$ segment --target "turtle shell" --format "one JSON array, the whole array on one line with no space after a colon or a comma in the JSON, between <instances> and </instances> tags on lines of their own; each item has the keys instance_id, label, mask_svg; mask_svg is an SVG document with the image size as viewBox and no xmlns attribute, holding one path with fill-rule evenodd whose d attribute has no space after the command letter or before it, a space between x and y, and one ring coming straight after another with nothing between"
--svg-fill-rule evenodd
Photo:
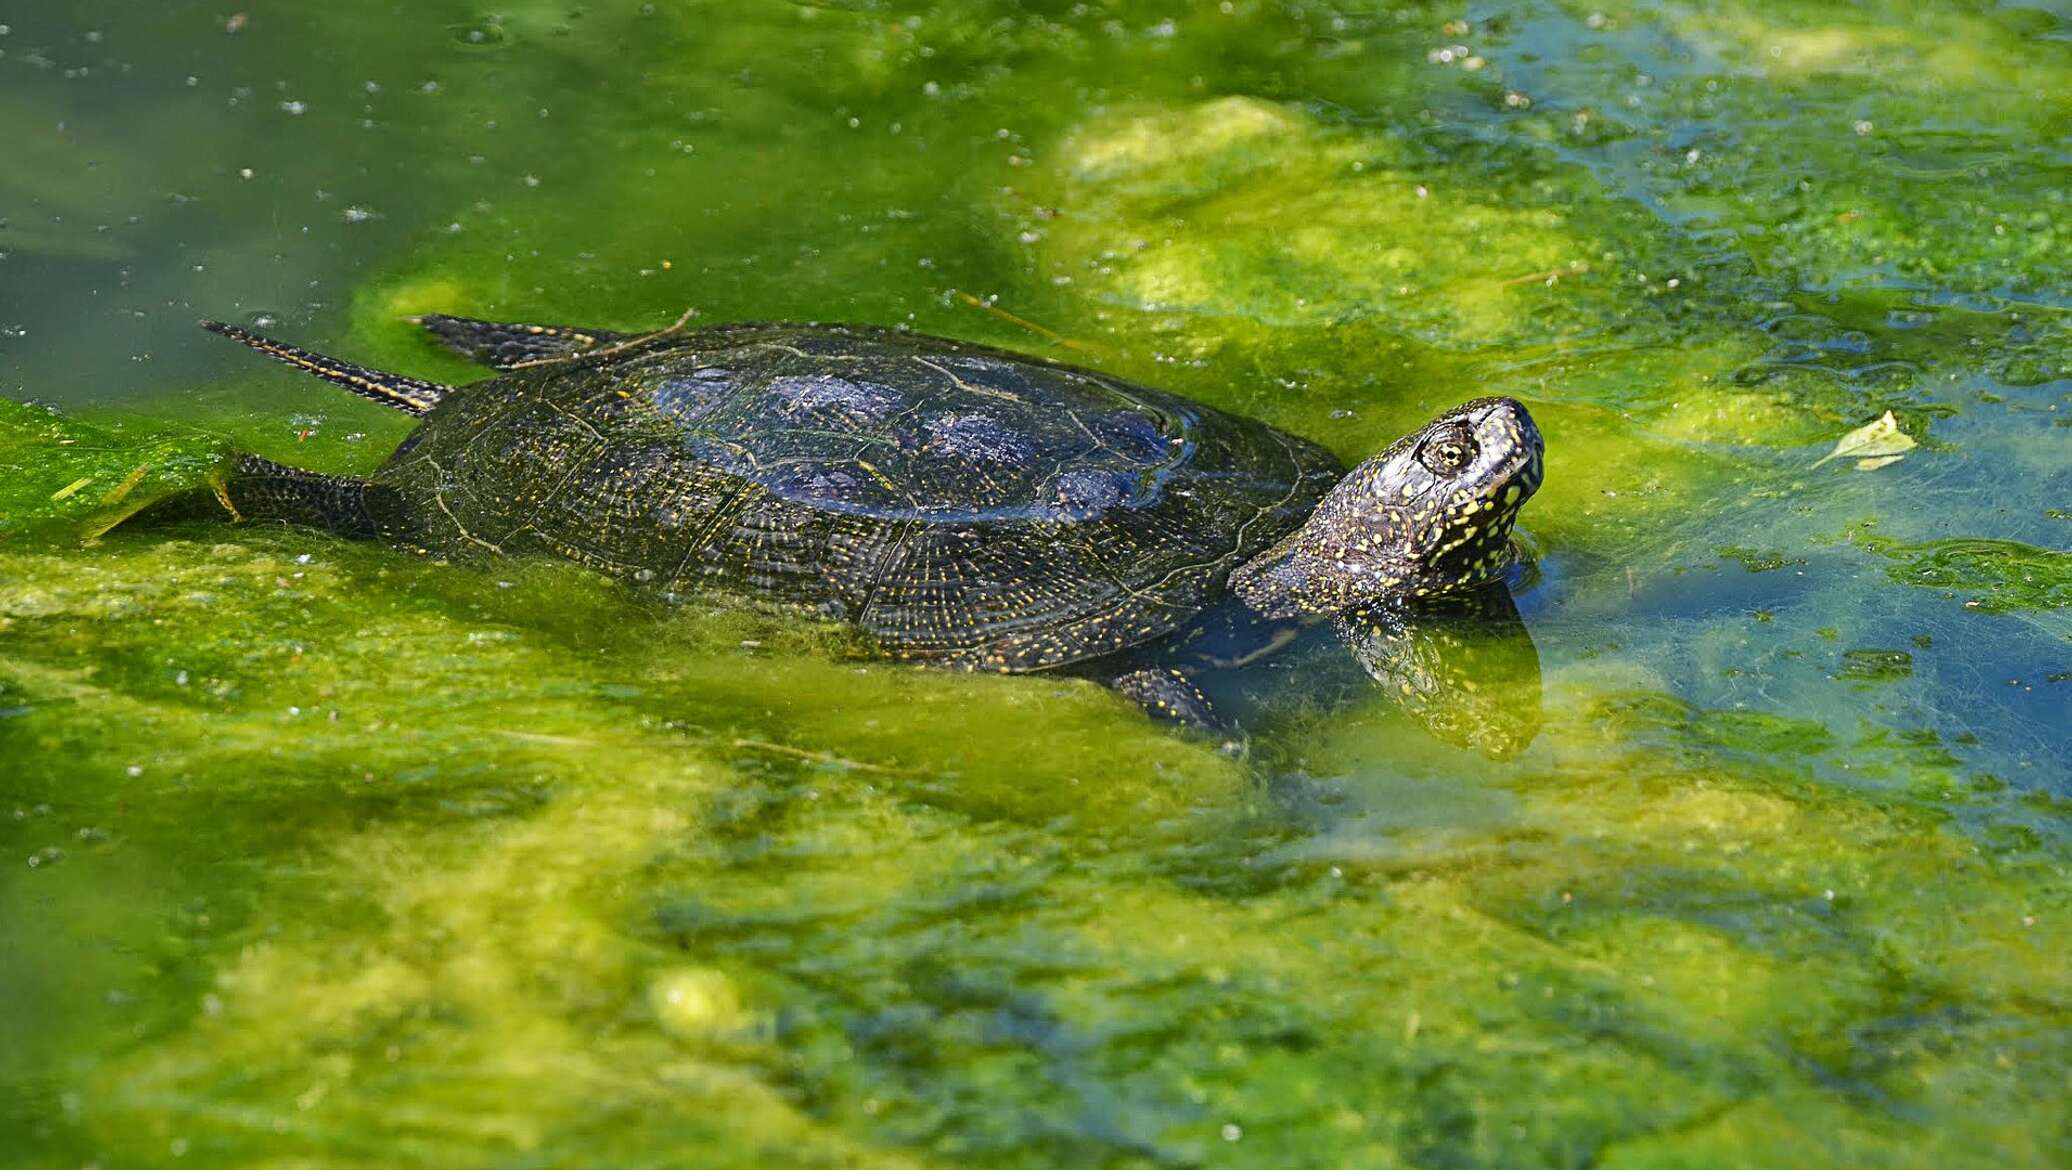
<instances>
[{"instance_id":1,"label":"turtle shell","mask_svg":"<svg viewBox=\"0 0 2072 1170\"><path fill-rule=\"evenodd\" d=\"M610 354L516 370L448 394L373 478L401 497L414 541L440 553L544 551L665 590L715 588L801 606L858 624L894 656L971 669L1029 671L1112 653L1173 632L1222 596L1230 571L1303 520L1343 471L1326 450L1266 425L1104 374L963 343L887 330L817 325L755 325L695 331Z\"/></svg>"}]
</instances>

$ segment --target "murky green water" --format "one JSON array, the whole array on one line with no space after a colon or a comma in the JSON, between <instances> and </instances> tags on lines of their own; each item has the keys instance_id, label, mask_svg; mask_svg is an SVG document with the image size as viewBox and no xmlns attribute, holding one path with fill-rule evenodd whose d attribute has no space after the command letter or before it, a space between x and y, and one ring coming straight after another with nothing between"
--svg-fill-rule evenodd
<instances>
[{"instance_id":1,"label":"murky green water","mask_svg":"<svg viewBox=\"0 0 2072 1170\"><path fill-rule=\"evenodd\" d=\"M20 1166L2051 1166L2069 1159L2072 805L2072 16L2061 3L1413 4L426 2L87 2L0 12L0 392L65 408L0 413L0 1162ZM296 531L192 524L80 539L234 444L324 470L370 469L409 424L194 330L211 315L431 379L474 376L397 319L416 311L652 328L689 305L711 320L782 317L897 323L1092 364L1267 419L1358 458L1446 404L1493 392L1527 400L1549 440L1549 482L1525 514L1541 572L1518 599L1542 666L1538 739L1507 762L1444 744L1384 698L1259 727L1246 763L1166 732L1087 682L926 674L855 660L843 634L715 603L672 610L563 566L457 567ZM1875 471L1820 456L1888 409L1917 447ZM988 298L1055 337L969 306L952 289Z\"/></svg>"}]
</instances>

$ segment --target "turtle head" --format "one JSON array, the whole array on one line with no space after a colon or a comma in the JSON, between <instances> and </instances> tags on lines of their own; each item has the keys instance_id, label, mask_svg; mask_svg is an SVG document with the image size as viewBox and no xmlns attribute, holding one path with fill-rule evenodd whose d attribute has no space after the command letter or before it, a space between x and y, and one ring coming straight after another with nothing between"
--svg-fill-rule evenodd
<instances>
[{"instance_id":1,"label":"turtle head","mask_svg":"<svg viewBox=\"0 0 2072 1170\"><path fill-rule=\"evenodd\" d=\"M1525 406L1510 398L1482 398L1455 407L1356 467L1333 488L1302 526L1232 574L1232 588L1245 603L1269 617L1333 614L1358 605L1450 593L1490 583L1502 575L1513 559L1510 538L1517 513L1542 483L1544 443Z\"/></svg>"}]
</instances>

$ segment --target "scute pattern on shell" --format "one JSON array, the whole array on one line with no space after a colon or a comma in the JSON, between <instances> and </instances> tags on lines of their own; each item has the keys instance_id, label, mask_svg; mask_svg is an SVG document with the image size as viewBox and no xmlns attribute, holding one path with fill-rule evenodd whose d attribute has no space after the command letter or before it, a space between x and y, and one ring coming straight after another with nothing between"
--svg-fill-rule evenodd
<instances>
[{"instance_id":1,"label":"scute pattern on shell","mask_svg":"<svg viewBox=\"0 0 2072 1170\"><path fill-rule=\"evenodd\" d=\"M977 669L1034 670L1122 650L1172 632L1221 597L1229 571L1299 524L1342 473L1340 461L1315 445L1265 425L1105 375L937 338L846 326L732 326L684 334L606 359L519 369L456 391L424 417L419 440L374 476L411 503L421 545L445 553L548 551L627 578L678 591L709 587L800 605L857 623L896 656Z\"/></svg>"}]
</instances>

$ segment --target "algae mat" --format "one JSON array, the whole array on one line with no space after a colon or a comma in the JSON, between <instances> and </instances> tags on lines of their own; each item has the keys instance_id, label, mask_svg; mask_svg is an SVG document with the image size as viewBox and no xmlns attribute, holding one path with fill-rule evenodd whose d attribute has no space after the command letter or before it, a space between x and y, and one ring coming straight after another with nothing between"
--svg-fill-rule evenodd
<instances>
[{"instance_id":1,"label":"algae mat","mask_svg":"<svg viewBox=\"0 0 2072 1170\"><path fill-rule=\"evenodd\" d=\"M2067 810L2072 810L2072 154L2072 24L2061 5L1199 3L362 3L84 4L8 16L0 31L0 391L0 485L0 1165L31 1167L1230 1166L1289 1167L2050 1166L2072 1160ZM1505 761L1448 746L1388 699L1278 714L1241 762L1159 730L1107 693L1074 680L943 677L860 660L843 632L701 599L669 607L562 565L448 566L285 528L112 524L242 448L332 471L373 467L408 422L229 352L191 324L220 316L425 378L475 377L397 319L415 311L654 328L690 305L707 319L816 318L903 324L1097 366L1276 422L1358 458L1443 406L1488 392L1525 399L1548 435L1549 483L1524 516L1541 567L1517 599L1543 671L1532 745Z\"/></svg>"}]
</instances>

